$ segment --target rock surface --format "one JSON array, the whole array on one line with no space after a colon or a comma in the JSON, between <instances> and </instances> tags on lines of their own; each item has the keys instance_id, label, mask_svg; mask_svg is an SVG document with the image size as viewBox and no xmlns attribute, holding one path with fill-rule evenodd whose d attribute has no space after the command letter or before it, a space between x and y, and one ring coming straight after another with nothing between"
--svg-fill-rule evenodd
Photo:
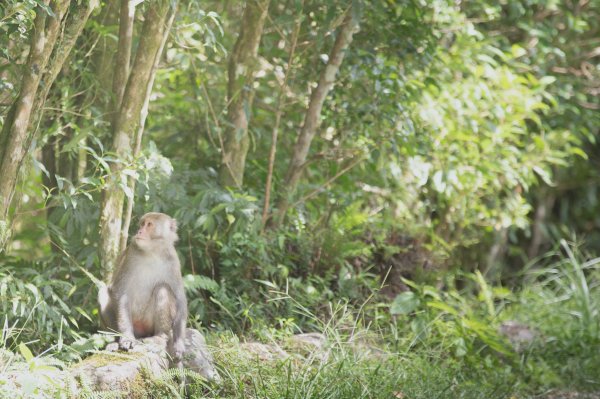
<instances>
[{"instance_id":1,"label":"rock surface","mask_svg":"<svg viewBox=\"0 0 600 399\"><path fill-rule=\"evenodd\" d=\"M317 359L323 361L327 361L331 352L327 346L327 340L324 334L318 333L302 333L291 336L286 343L290 350L299 354L309 359Z\"/></svg>"},{"instance_id":2,"label":"rock surface","mask_svg":"<svg viewBox=\"0 0 600 399\"><path fill-rule=\"evenodd\" d=\"M288 358L289 354L284 351L277 345L273 345L265 344L258 342L248 342L240 344L240 348L245 351L253 357L257 357L259 360L266 361L282 360Z\"/></svg>"},{"instance_id":3,"label":"rock surface","mask_svg":"<svg viewBox=\"0 0 600 399\"><path fill-rule=\"evenodd\" d=\"M80 363L72 370L72 374L77 378L84 389L95 391L118 391L125 393L134 391L137 385L143 385L144 377L157 378L170 367L170 360L167 351L167 342L166 338L158 336L143 339L127 352L115 352L105 351L94 354ZM215 369L212 356L207 348L205 339L199 331L187 328L185 341L186 351L184 358L184 367L194 371L210 381L219 381L220 377Z\"/></svg>"},{"instance_id":4,"label":"rock surface","mask_svg":"<svg viewBox=\"0 0 600 399\"><path fill-rule=\"evenodd\" d=\"M522 323L515 321L505 321L499 328L499 332L508 339L514 348L519 351L533 343L538 336L537 332L530 327Z\"/></svg>"},{"instance_id":5,"label":"rock surface","mask_svg":"<svg viewBox=\"0 0 600 399\"><path fill-rule=\"evenodd\" d=\"M185 342L186 352L183 362L185 368L192 370L196 372L209 381L213 381L217 383L222 380L214 366L214 362L212 354L208 350L204 336L199 331L192 329L187 329Z\"/></svg>"},{"instance_id":6,"label":"rock surface","mask_svg":"<svg viewBox=\"0 0 600 399\"><path fill-rule=\"evenodd\" d=\"M143 391L148 380L159 378L171 367L169 356L167 352L167 340L163 337L153 337L140 340L129 352L117 351L116 343L108 344L107 350L96 353L82 361L71 370L71 374L76 378L80 385L79 393L92 392L113 392L124 397ZM331 344L325 335L320 333L305 333L293 335L280 344L276 343L246 342L233 344L236 352L246 354L242 357L251 366L254 362L307 361L327 362L331 354ZM220 383L221 379L214 365L213 357L207 346L204 336L197 330L187 328L185 340L186 352L183 361L184 369L196 372L208 381ZM355 337L347 348L361 355L378 358L382 354L374 350L374 346L369 344L367 338Z\"/></svg>"}]
</instances>

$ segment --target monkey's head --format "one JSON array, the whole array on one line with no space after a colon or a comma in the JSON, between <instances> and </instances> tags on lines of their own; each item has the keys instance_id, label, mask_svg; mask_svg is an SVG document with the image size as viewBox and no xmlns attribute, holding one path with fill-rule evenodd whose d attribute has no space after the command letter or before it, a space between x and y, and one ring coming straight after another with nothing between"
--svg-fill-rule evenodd
<instances>
[{"instance_id":1,"label":"monkey's head","mask_svg":"<svg viewBox=\"0 0 600 399\"><path fill-rule=\"evenodd\" d=\"M141 248L148 248L161 242L166 244L171 245L178 240L177 231L177 224L176 220L165 214L152 212L144 215L140 220L140 227L134 238L134 242Z\"/></svg>"}]
</instances>

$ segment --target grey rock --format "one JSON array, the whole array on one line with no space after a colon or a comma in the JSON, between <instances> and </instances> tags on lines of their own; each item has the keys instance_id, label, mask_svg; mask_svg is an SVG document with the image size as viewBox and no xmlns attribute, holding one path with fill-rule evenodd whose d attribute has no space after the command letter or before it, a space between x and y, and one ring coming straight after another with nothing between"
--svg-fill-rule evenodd
<instances>
[{"instance_id":1,"label":"grey rock","mask_svg":"<svg viewBox=\"0 0 600 399\"><path fill-rule=\"evenodd\" d=\"M212 355L208 350L205 338L199 331L192 329L187 329L185 341L186 353L183 360L184 368L192 370L198 373L209 381L219 382L222 380L214 366L214 361Z\"/></svg>"},{"instance_id":2,"label":"grey rock","mask_svg":"<svg viewBox=\"0 0 600 399\"><path fill-rule=\"evenodd\" d=\"M136 384L143 386L144 378L158 378L170 365L170 359L167 350L167 338L162 336L155 336L138 341L130 351L120 352L106 350L95 354L84 360L72 369L72 373L87 390L100 391L115 391L124 394L130 393L136 389ZM219 382L220 378L214 366L212 356L208 350L205 339L199 331L187 328L185 341L186 353L184 357L184 367L191 369L210 381ZM116 349L115 345L109 344L106 349Z\"/></svg>"},{"instance_id":3,"label":"grey rock","mask_svg":"<svg viewBox=\"0 0 600 399\"><path fill-rule=\"evenodd\" d=\"M309 359L316 359L321 361L325 361L329 358L330 352L329 348L327 348L327 340L324 334L318 333L302 333L291 336L288 340L287 345L291 351L295 352Z\"/></svg>"},{"instance_id":4,"label":"grey rock","mask_svg":"<svg viewBox=\"0 0 600 399\"><path fill-rule=\"evenodd\" d=\"M525 324L514 321L504 321L499 328L499 333L507 338L516 350L518 351L528 346L538 337L538 333L533 329Z\"/></svg>"},{"instance_id":5,"label":"grey rock","mask_svg":"<svg viewBox=\"0 0 600 399\"><path fill-rule=\"evenodd\" d=\"M283 360L289 357L289 354L284 351L277 345L273 345L265 344L257 342L249 342L240 344L240 349L246 352L251 356L256 357L260 360L267 361L272 361Z\"/></svg>"},{"instance_id":6,"label":"grey rock","mask_svg":"<svg viewBox=\"0 0 600 399\"><path fill-rule=\"evenodd\" d=\"M290 337L290 342L296 345L308 348L312 350L320 350L324 349L326 341L326 337L321 333L300 333L302 334L297 334Z\"/></svg>"}]
</instances>

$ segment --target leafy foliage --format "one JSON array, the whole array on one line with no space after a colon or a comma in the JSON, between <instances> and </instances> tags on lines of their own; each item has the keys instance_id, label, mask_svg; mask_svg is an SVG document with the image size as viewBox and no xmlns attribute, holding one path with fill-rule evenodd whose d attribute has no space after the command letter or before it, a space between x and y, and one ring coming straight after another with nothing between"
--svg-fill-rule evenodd
<instances>
[{"instance_id":1,"label":"leafy foliage","mask_svg":"<svg viewBox=\"0 0 600 399\"><path fill-rule=\"evenodd\" d=\"M94 323L91 308L94 304L89 301L90 289L89 284L82 285L82 274L75 269L66 267L52 268L42 265L29 265L25 262L7 258L1 260L0 275L0 308L3 318L2 347L13 348L20 342L27 342L30 347L37 350L49 347L56 351L62 351L66 341L70 343L75 338L79 337L79 329Z\"/></svg>"},{"instance_id":2,"label":"leafy foliage","mask_svg":"<svg viewBox=\"0 0 600 399\"><path fill-rule=\"evenodd\" d=\"M157 397L184 397L174 380L184 377L193 381L190 393L210 397L500 397L536 395L556 387L598 390L596 349L600 339L597 259L600 225L598 130L600 125L599 4L593 1L379 1L364 0L331 4L312 1L271 2L253 82L254 105L246 109L251 140L242 189L228 189L216 184L223 150L223 133L229 125L227 60L236 40L243 9L242 2L182 2L157 73L139 157L125 160L112 153L112 75L119 28L115 3L105 1L88 24L49 94L13 202L13 222L0 221L0 248L10 248L0 259L0 363L11 376L0 375L0 389L26 397L69 394L68 363L103 345L97 329L95 281L105 278L99 255L99 206L113 165L123 166L117 189L134 201L132 228L140 215L153 210L175 216L191 325L210 329L225 381L221 387L204 384L192 373L172 371L148 388ZM284 224L279 229L262 223L273 128L279 128L268 218L276 212L272 205L282 192L289 161L320 73L325 69L344 14L349 8L360 23L322 110L320 123ZM0 128L4 126L19 91L35 14L52 12L38 0L10 1L0 3ZM331 355L327 362L290 360L257 364L248 359L237 338L280 342L303 330L326 334ZM534 330L536 339L517 347L502 331L503 324L516 320ZM357 341L384 354L373 358L356 349ZM585 242L570 244L571 237L587 237ZM297 29L298 41L293 53L290 46ZM142 32L136 19L134 37Z\"/></svg>"}]
</instances>

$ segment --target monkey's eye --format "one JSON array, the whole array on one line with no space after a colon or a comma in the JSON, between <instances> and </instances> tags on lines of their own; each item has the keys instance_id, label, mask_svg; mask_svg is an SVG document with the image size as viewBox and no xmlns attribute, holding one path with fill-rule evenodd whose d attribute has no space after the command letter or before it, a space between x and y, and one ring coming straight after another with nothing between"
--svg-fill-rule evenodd
<instances>
[{"instance_id":1,"label":"monkey's eye","mask_svg":"<svg viewBox=\"0 0 600 399\"><path fill-rule=\"evenodd\" d=\"M153 225L153 223L152 222L148 222L147 225L148 227L152 227Z\"/></svg>"}]
</instances>

